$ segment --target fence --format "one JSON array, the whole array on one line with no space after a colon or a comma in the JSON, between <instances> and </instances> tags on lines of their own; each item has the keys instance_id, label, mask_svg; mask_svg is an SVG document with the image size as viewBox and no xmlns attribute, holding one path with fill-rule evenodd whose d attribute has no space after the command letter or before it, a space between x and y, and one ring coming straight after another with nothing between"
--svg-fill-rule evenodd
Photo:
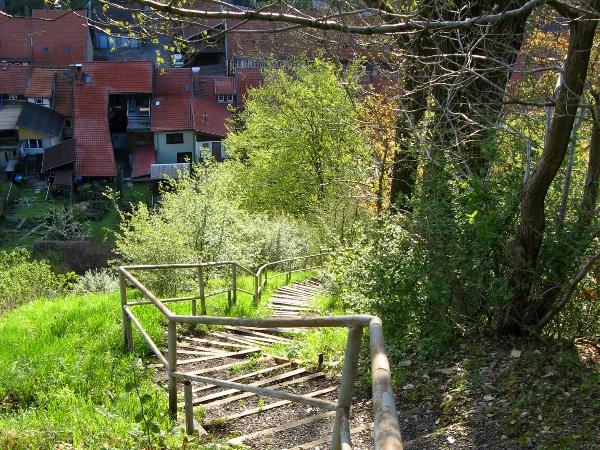
<instances>
[{"instance_id":1,"label":"fence","mask_svg":"<svg viewBox=\"0 0 600 450\"><path fill-rule=\"evenodd\" d=\"M260 267L256 274L236 262L216 262L192 264L150 265L125 266L119 267L124 340L128 352L133 349L133 323L168 373L169 411L173 420L177 420L177 382L183 380L186 424L186 431L191 434L194 429L193 407L191 382L195 381L276 398L336 411L331 450L350 450L351 446L349 416L359 359L363 330L368 327L369 331L372 378L372 395L374 422L373 437L375 450L402 450L402 444L391 380L391 372L386 352L381 319L374 316L361 315L285 318L268 318L214 317L206 316L206 298L227 291L229 302L235 304L238 292L244 292L253 296L255 304L259 302L269 279L284 275L289 283L292 273L317 268L325 262L326 254L318 254L268 263ZM178 371L176 325L187 324L220 325L263 328L299 328L346 327L348 331L342 374L337 402L333 402L258 386L254 386ZM199 292L197 296L159 299L133 275L131 270L197 269ZM167 319L167 356L163 355L156 343L150 337L132 311L132 306L153 304ZM219 291L205 292L205 271L210 268L228 268L231 275L228 288ZM191 301L191 315L176 315L168 308L165 303ZM246 273L254 278L254 292L242 290L238 285L239 273ZM138 289L148 300L128 303L127 296L127 282ZM276 268L286 268L269 278L268 273ZM197 315L197 304L200 300L200 315Z\"/></svg>"}]
</instances>

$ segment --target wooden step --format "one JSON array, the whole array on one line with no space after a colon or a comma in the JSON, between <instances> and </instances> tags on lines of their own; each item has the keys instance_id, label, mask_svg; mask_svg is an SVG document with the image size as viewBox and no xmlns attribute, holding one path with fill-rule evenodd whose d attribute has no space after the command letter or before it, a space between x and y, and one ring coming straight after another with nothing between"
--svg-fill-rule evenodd
<instances>
[{"instance_id":1,"label":"wooden step","mask_svg":"<svg viewBox=\"0 0 600 450\"><path fill-rule=\"evenodd\" d=\"M289 400L284 400L268 404L264 405L265 406L250 409L234 414L221 418L206 422L204 425L209 426L214 423L219 423L223 421L228 422L242 418L251 415L260 413L264 411L287 405L293 402ZM339 388L336 386L330 386L330 387L309 393L304 395L305 397L312 398L337 390Z\"/></svg>"},{"instance_id":2,"label":"wooden step","mask_svg":"<svg viewBox=\"0 0 600 450\"><path fill-rule=\"evenodd\" d=\"M258 348L247 348L249 349L239 351L204 357L195 358L180 360L176 361L178 366L195 363L208 361L223 358L236 358L252 354L259 353L261 350Z\"/></svg>"},{"instance_id":3,"label":"wooden step","mask_svg":"<svg viewBox=\"0 0 600 450\"><path fill-rule=\"evenodd\" d=\"M251 392L245 392L240 394L223 399L208 403L207 403L202 406L206 409L209 409L228 403L236 401L257 395L259 395ZM279 388L295 384L303 383L304 382L323 377L325 373L318 372L300 378L294 379L281 383L269 386L270 389Z\"/></svg>"},{"instance_id":4,"label":"wooden step","mask_svg":"<svg viewBox=\"0 0 600 450\"><path fill-rule=\"evenodd\" d=\"M228 381L232 382L268 373L274 371L292 366L294 364L291 362L281 364L265 368L235 377L227 380ZM192 392L195 393L206 390L215 388L218 386L209 384L195 388L193 388Z\"/></svg>"},{"instance_id":5,"label":"wooden step","mask_svg":"<svg viewBox=\"0 0 600 450\"><path fill-rule=\"evenodd\" d=\"M299 368L294 370L280 374L274 377L267 379L248 384L251 386L258 386L256 387L267 385L274 382L294 377L295 376L303 374L307 372L307 368ZM234 394L241 391L238 389L228 389L221 391L201 397L193 399L193 404L199 404L211 401Z\"/></svg>"},{"instance_id":6,"label":"wooden step","mask_svg":"<svg viewBox=\"0 0 600 450\"><path fill-rule=\"evenodd\" d=\"M260 431L255 432L231 439L227 442L234 445L240 445L249 440L274 434L279 432L284 431L304 425L329 418L335 416L336 412L334 411L330 411L326 413L315 415L302 419L296 420L280 426L268 428Z\"/></svg>"}]
</instances>

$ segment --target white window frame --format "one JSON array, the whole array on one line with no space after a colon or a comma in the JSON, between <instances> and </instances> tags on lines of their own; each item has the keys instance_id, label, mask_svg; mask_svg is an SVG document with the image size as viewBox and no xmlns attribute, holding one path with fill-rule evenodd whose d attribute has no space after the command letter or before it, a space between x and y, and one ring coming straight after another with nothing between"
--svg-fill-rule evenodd
<instances>
[{"instance_id":1,"label":"white window frame","mask_svg":"<svg viewBox=\"0 0 600 450\"><path fill-rule=\"evenodd\" d=\"M38 97L34 98L34 103L39 105L43 105L44 103L44 98L41 98Z\"/></svg>"},{"instance_id":2,"label":"white window frame","mask_svg":"<svg viewBox=\"0 0 600 450\"><path fill-rule=\"evenodd\" d=\"M8 95L8 100L16 100L18 99L18 95Z\"/></svg>"},{"instance_id":3,"label":"white window frame","mask_svg":"<svg viewBox=\"0 0 600 450\"><path fill-rule=\"evenodd\" d=\"M24 142L24 146L26 149L35 150L39 150L44 148L43 144L42 139L25 139ZM35 146L30 145L35 142Z\"/></svg>"},{"instance_id":4,"label":"white window frame","mask_svg":"<svg viewBox=\"0 0 600 450\"><path fill-rule=\"evenodd\" d=\"M218 93L217 98L218 103L233 103L234 101L234 95L232 94L219 94Z\"/></svg>"}]
</instances>

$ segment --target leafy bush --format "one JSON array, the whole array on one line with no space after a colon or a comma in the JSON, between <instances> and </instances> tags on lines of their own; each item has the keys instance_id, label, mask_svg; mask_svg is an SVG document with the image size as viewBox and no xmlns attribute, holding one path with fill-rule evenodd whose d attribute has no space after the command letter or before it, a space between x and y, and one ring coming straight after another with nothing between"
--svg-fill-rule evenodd
<instances>
[{"instance_id":1,"label":"leafy bush","mask_svg":"<svg viewBox=\"0 0 600 450\"><path fill-rule=\"evenodd\" d=\"M52 272L50 265L46 262L31 259L28 249L18 248L11 251L0 251L0 314L37 298L55 296L64 291L68 283L72 278L72 274L57 275Z\"/></svg>"},{"instance_id":2,"label":"leafy bush","mask_svg":"<svg viewBox=\"0 0 600 450\"><path fill-rule=\"evenodd\" d=\"M128 264L156 264L236 260L247 267L255 269L265 262L306 254L313 245L310 229L294 219L283 215L275 216L248 212L241 207L235 193L230 191L232 172L226 163L195 167L193 177L169 181L161 192L162 199L158 207L152 210L140 202L131 213L122 212L122 221L116 242L116 251L120 262ZM141 278L159 292L164 293L192 289L195 285L194 272L178 270L139 274Z\"/></svg>"},{"instance_id":3,"label":"leafy bush","mask_svg":"<svg viewBox=\"0 0 600 450\"><path fill-rule=\"evenodd\" d=\"M106 269L101 269L97 270L88 270L80 277L77 280L73 287L74 292L81 294L92 293L107 293L114 292L119 290L119 280L113 271Z\"/></svg>"}]
</instances>

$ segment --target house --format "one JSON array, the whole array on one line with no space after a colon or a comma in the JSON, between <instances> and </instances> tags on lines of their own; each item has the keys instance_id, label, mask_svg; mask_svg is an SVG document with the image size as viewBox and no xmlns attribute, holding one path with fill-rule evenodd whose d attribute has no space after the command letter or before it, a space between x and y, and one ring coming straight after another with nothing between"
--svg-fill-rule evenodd
<instances>
[{"instance_id":1,"label":"house","mask_svg":"<svg viewBox=\"0 0 600 450\"><path fill-rule=\"evenodd\" d=\"M193 93L193 87L192 70L187 68L173 68L169 69L156 69L155 74L155 92L152 104L152 130L154 134L154 144L156 151L156 164L166 164L192 162L197 160L194 154L195 144L195 135L192 121L191 104Z\"/></svg>"},{"instance_id":2,"label":"house","mask_svg":"<svg viewBox=\"0 0 600 450\"><path fill-rule=\"evenodd\" d=\"M62 139L62 135L64 120L63 116L47 107L29 102L15 100L4 102L0 110L0 167L5 168L12 160L24 159L28 167L37 169L40 165L42 156L45 149L59 143Z\"/></svg>"},{"instance_id":3,"label":"house","mask_svg":"<svg viewBox=\"0 0 600 450\"><path fill-rule=\"evenodd\" d=\"M74 135L76 150L76 157L74 172L76 176L87 177L115 177L117 172L117 165L128 165L130 155L136 147L147 146L152 140L150 103L153 90L153 63L149 61L106 61L85 63L75 67L74 104Z\"/></svg>"},{"instance_id":4,"label":"house","mask_svg":"<svg viewBox=\"0 0 600 450\"><path fill-rule=\"evenodd\" d=\"M76 148L74 139L69 139L65 141L48 148L44 152L42 161L41 172L49 176L50 182L53 187L73 187L73 182L74 166L76 159Z\"/></svg>"},{"instance_id":5,"label":"house","mask_svg":"<svg viewBox=\"0 0 600 450\"><path fill-rule=\"evenodd\" d=\"M86 15L86 11L47 10L33 9L31 17L12 17L0 16L0 61L29 64L42 67L61 67L78 62L91 61L93 57L93 49Z\"/></svg>"}]
</instances>

